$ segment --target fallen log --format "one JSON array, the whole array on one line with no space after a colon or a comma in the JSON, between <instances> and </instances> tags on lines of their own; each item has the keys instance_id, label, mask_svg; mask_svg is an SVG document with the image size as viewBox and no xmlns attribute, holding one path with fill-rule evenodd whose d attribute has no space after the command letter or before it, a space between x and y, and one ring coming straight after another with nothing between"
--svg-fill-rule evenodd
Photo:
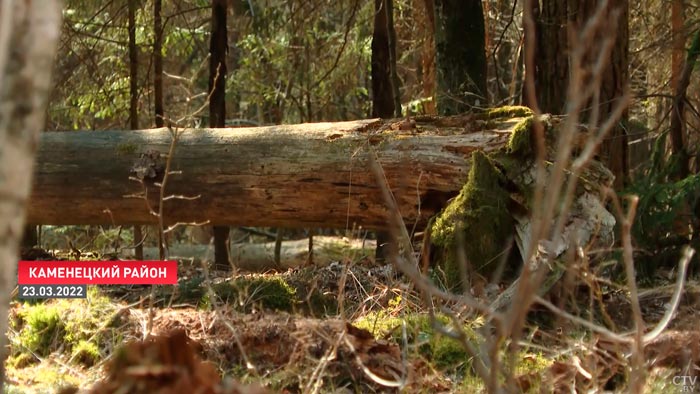
<instances>
[{"instance_id":1,"label":"fallen log","mask_svg":"<svg viewBox=\"0 0 700 394\"><path fill-rule=\"evenodd\" d=\"M375 179L368 167L367 156L375 151L406 224L421 226L460 190L466 179L472 151L492 152L504 148L513 129L527 114L517 109L497 114L488 114L443 118L428 117L405 120L370 120L247 128L174 130L179 133L171 169L179 172L168 177L165 195L193 197L189 199L170 199L164 202L164 223L209 221L213 225L339 228L363 227L370 229L383 228L387 222L387 213ZM32 195L28 207L28 222L34 224L156 224L158 219L149 212L144 199L133 197L146 189L150 205L157 211L159 189L156 184L162 179L165 158L171 143L171 129L162 129L134 131L48 132L41 134ZM143 184L132 179L136 175L143 177Z\"/></svg>"}]
</instances>

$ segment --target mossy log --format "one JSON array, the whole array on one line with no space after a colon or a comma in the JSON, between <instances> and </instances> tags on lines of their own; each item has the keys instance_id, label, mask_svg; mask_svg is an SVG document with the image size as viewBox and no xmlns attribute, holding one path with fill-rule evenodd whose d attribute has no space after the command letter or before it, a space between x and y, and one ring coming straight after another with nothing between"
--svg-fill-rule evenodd
<instances>
[{"instance_id":1,"label":"mossy log","mask_svg":"<svg viewBox=\"0 0 700 394\"><path fill-rule=\"evenodd\" d=\"M387 214L377 182L368 167L368 155L376 152L406 224L422 226L441 209L448 199L457 195L468 176L471 152L499 152L507 145L512 131L528 112L525 108L514 107L478 114L444 118L431 117L391 120L369 120L247 128L181 130L173 157L171 170L180 172L168 177L165 194L195 198L166 200L163 210L165 223L209 221L213 225L342 228L355 225L370 229L383 228L387 222ZM132 197L142 192L145 184L150 205L157 211L159 189L157 184L163 177L165 158L171 143L171 130L164 128L137 131L47 132L41 134L32 195L28 207L28 223L61 225L74 224L156 224L158 219L150 213L144 200ZM143 184L130 178L138 175L144 179Z\"/></svg>"},{"instance_id":2,"label":"mossy log","mask_svg":"<svg viewBox=\"0 0 700 394\"><path fill-rule=\"evenodd\" d=\"M532 191L535 186L535 169L531 130L534 123L531 117L523 120L516 126L505 149L491 154L481 151L473 151L468 178L460 192L433 221L430 230L436 258L443 271L445 284L450 288L465 287L465 279L472 283L475 277L481 276L480 280L491 280L520 269L522 256L526 255L526 248L531 243L530 216L532 201ZM564 216L564 227L558 239L544 240L539 243L554 260L571 248L593 245L610 245L614 237L615 218L607 210L600 197L604 187L610 187L614 179L612 173L599 162L594 160L585 168L577 179L568 179L567 182L576 181L572 203L566 211L555 213ZM548 140L552 140L556 135L561 119L544 116L542 120ZM545 172L551 171L551 159L555 153L552 143L547 143ZM517 264L512 264L509 246L514 246L519 252ZM583 129L573 150L580 149L587 139ZM460 262L467 260L466 267Z\"/></svg>"}]
</instances>

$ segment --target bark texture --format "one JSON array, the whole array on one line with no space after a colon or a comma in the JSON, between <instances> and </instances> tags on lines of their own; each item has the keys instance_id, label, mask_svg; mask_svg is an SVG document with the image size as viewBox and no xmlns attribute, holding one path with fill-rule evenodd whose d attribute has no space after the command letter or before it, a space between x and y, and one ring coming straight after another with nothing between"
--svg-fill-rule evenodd
<instances>
[{"instance_id":1,"label":"bark texture","mask_svg":"<svg viewBox=\"0 0 700 394\"><path fill-rule=\"evenodd\" d=\"M566 95L569 81L568 36L568 9L566 1L558 0L541 0L541 6L539 1L533 1L533 16L535 20L536 37L535 44L535 69L533 70L536 87L536 96L540 110L545 113L560 114L565 112ZM527 94L523 94L524 102L529 106L527 102Z\"/></svg>"},{"instance_id":2,"label":"bark texture","mask_svg":"<svg viewBox=\"0 0 700 394\"><path fill-rule=\"evenodd\" d=\"M192 200L172 199L165 202L164 219L167 223L211 220L212 225L288 227L352 228L353 223L375 229L385 228L387 216L377 183L367 166L367 154L376 151L407 223L423 223L460 190L466 178L470 153L477 149L489 152L502 148L507 142L511 131L521 118L480 121L465 117L447 118L417 118L417 124L404 120L384 121L376 120L227 129L189 129L181 135L173 159L173 171L183 171L168 178L167 194L201 197ZM167 153L171 139L167 128L141 131L57 132L42 133L34 190L29 207L30 223L53 224L156 224L156 217L150 215L142 199L124 197L142 192L140 183L128 179L140 168L146 173L152 170L153 178L145 177L153 207L157 209L157 187L152 184L162 176L163 158L152 162L143 154L146 150Z\"/></svg>"},{"instance_id":3,"label":"bark texture","mask_svg":"<svg viewBox=\"0 0 700 394\"><path fill-rule=\"evenodd\" d=\"M372 78L372 117L391 118L395 115L401 116L401 112L396 65L396 36L393 24L393 0L375 0L375 13L372 46L371 74ZM383 232L378 232L377 239L376 259L387 257L390 239L389 233Z\"/></svg>"},{"instance_id":4,"label":"bark texture","mask_svg":"<svg viewBox=\"0 0 700 394\"><path fill-rule=\"evenodd\" d=\"M45 109L50 87L50 78L61 25L61 1L8 1L0 2L0 334L0 367L2 371L0 378L0 392L4 381L4 363L7 353L8 308L10 303L10 294L16 280L16 267L19 245L25 221L25 208L30 191L35 154L40 131L44 125Z\"/></svg>"},{"instance_id":5,"label":"bark texture","mask_svg":"<svg viewBox=\"0 0 700 394\"><path fill-rule=\"evenodd\" d=\"M137 0L128 0L128 40L129 62L130 95L129 112L129 125L131 130L136 130L139 128L138 121L138 56L136 41L136 18ZM143 238L143 233L140 226L134 226L134 240L136 244L135 251L135 257L139 260L143 260L143 245L141 241Z\"/></svg>"},{"instance_id":6,"label":"bark texture","mask_svg":"<svg viewBox=\"0 0 700 394\"><path fill-rule=\"evenodd\" d=\"M571 41L569 35L569 26L573 34L579 34L603 3L601 0L542 0L531 2L536 31L534 69L526 71L534 74L536 99L541 111L546 113L561 114L565 112L570 73L570 63ZM588 76L597 59L597 53L609 37L615 37L601 79L597 103L598 120L607 119L624 95L629 80L629 5L627 0L606 2L605 9L592 38L587 42L580 43L587 51L583 66L588 68ZM627 110L621 119L609 134L600 148L600 157L615 176L615 188L623 188L629 177L628 139L625 127L627 120ZM583 121L589 120L594 101L590 100L582 114ZM522 93L525 104L532 107L534 103L528 103L528 91ZM585 85L594 81L583 81Z\"/></svg>"},{"instance_id":7,"label":"bark texture","mask_svg":"<svg viewBox=\"0 0 700 394\"><path fill-rule=\"evenodd\" d=\"M598 30L593 40L598 43L602 42L611 35L615 35L614 42L606 68L602 73L598 109L600 114L598 119L606 119L613 111L623 97L628 84L629 76L629 5L628 0L620 0L607 2L604 22L607 26ZM619 190L627 183L629 176L628 141L625 125L629 114L625 111L617 126L613 128L601 146L600 153L602 160L615 176L614 186ZM569 11L575 26L583 26L594 14L602 2L598 0L586 0L576 1L570 0ZM591 62L596 60L590 58Z\"/></svg>"},{"instance_id":8,"label":"bark texture","mask_svg":"<svg viewBox=\"0 0 700 394\"><path fill-rule=\"evenodd\" d=\"M153 49L154 77L153 81L154 85L154 93L155 123L156 127L163 127L165 123L164 118L163 78L163 60L162 47L163 31L161 15L162 5L162 0L154 0L154 38Z\"/></svg>"},{"instance_id":9,"label":"bark texture","mask_svg":"<svg viewBox=\"0 0 700 394\"><path fill-rule=\"evenodd\" d=\"M209 90L209 125L213 128L225 128L226 112L226 107L225 103L227 66L226 57L228 49L227 30L227 10L228 0L214 0L212 7L210 49ZM229 266L229 260L227 243L229 235L229 228L224 226L215 226L213 230L215 255L215 265L220 268L225 268Z\"/></svg>"},{"instance_id":10,"label":"bark texture","mask_svg":"<svg viewBox=\"0 0 700 394\"><path fill-rule=\"evenodd\" d=\"M371 50L372 112L372 116L382 118L390 118L394 117L396 108L394 96L394 84L392 68L395 68L395 58L392 62L390 16L391 9L390 4L393 0L375 0L374 25Z\"/></svg>"},{"instance_id":11,"label":"bark texture","mask_svg":"<svg viewBox=\"0 0 700 394\"><path fill-rule=\"evenodd\" d=\"M453 115L466 112L473 107L486 107L488 101L486 85L486 75L487 71L485 47L485 29L482 2L478 0L435 0L435 35L437 59L438 101L438 112L442 115Z\"/></svg>"}]
</instances>

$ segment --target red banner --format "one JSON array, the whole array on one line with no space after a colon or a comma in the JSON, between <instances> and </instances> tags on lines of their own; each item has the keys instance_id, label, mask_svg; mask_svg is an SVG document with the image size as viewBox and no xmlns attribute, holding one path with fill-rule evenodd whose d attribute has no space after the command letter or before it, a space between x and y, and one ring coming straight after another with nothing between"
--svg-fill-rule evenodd
<instances>
[{"instance_id":1,"label":"red banner","mask_svg":"<svg viewBox=\"0 0 700 394\"><path fill-rule=\"evenodd\" d=\"M57 285L62 284L98 285L117 284L170 285L177 284L177 261L20 261L18 265L18 285L43 284Z\"/></svg>"}]
</instances>

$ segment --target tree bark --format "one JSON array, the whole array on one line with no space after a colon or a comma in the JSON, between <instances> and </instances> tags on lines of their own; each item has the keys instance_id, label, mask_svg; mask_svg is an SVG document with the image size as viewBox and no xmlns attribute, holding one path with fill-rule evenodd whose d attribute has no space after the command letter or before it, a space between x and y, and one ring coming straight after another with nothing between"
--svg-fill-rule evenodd
<instances>
[{"instance_id":1,"label":"tree bark","mask_svg":"<svg viewBox=\"0 0 700 394\"><path fill-rule=\"evenodd\" d=\"M390 118L401 115L401 107L397 84L398 80L396 68L396 36L393 24L393 0L375 0L374 25L372 44L371 74L372 80L372 117ZM377 246L375 258L379 260L387 256L390 237L387 232L377 232Z\"/></svg>"},{"instance_id":2,"label":"tree bark","mask_svg":"<svg viewBox=\"0 0 700 394\"><path fill-rule=\"evenodd\" d=\"M155 123L156 127L162 127L165 125L164 120L163 78L163 57L162 48L163 30L161 16L162 0L154 0L154 41L153 45L154 81L154 95Z\"/></svg>"},{"instance_id":3,"label":"tree bark","mask_svg":"<svg viewBox=\"0 0 700 394\"><path fill-rule=\"evenodd\" d=\"M485 28L482 5L480 0L435 0L435 16L436 32L435 36L437 59L438 103L438 112L442 115L452 115L466 112L473 107L486 107L488 103L486 80Z\"/></svg>"},{"instance_id":4,"label":"tree bark","mask_svg":"<svg viewBox=\"0 0 700 394\"><path fill-rule=\"evenodd\" d=\"M693 70L697 62L698 55L700 55L700 32L696 32L687 53L687 58L675 91L671 114L671 118L669 136L670 136L672 153L677 161L677 166L674 172L674 179L684 179L690 174L689 155L685 146L683 114L685 105L687 89L690 83L690 78Z\"/></svg>"},{"instance_id":5,"label":"tree bark","mask_svg":"<svg viewBox=\"0 0 700 394\"><path fill-rule=\"evenodd\" d=\"M394 84L392 68L396 66L392 59L390 18L389 14L391 11L389 4L393 0L375 0L374 26L371 49L371 71L372 93L372 116L382 118L393 118L396 110L394 96Z\"/></svg>"},{"instance_id":6,"label":"tree bark","mask_svg":"<svg viewBox=\"0 0 700 394\"><path fill-rule=\"evenodd\" d=\"M536 87L535 94L540 110L545 113L558 114L564 113L569 79L568 38L568 9L566 1L558 0L542 0L542 6L539 1L532 1L532 11L535 23L535 69L527 71L533 73ZM533 105L528 100L528 93L523 92L523 103L528 106Z\"/></svg>"},{"instance_id":7,"label":"tree bark","mask_svg":"<svg viewBox=\"0 0 700 394\"><path fill-rule=\"evenodd\" d=\"M0 267L0 392L4 383L4 364L7 354L8 309L10 302L10 294L16 280L16 267L19 245L25 221L25 208L30 191L35 154L41 129L44 125L45 111L50 85L50 78L60 32L62 1L2 1L0 5Z\"/></svg>"},{"instance_id":8,"label":"tree bark","mask_svg":"<svg viewBox=\"0 0 700 394\"><path fill-rule=\"evenodd\" d=\"M136 130L139 128L138 121L138 57L136 41L136 14L137 4L136 0L128 0L128 40L129 62L130 93L129 116L129 125L131 130ZM142 244L143 235L141 227L137 225L133 228L135 248L135 257L139 260L143 260L143 242Z\"/></svg>"},{"instance_id":9,"label":"tree bark","mask_svg":"<svg viewBox=\"0 0 700 394\"><path fill-rule=\"evenodd\" d=\"M570 23L578 33L594 14L602 0L544 0L531 2L536 26L535 54L533 68L525 71L535 76L535 96L541 112L559 114L564 112L569 84L571 43L568 38L567 29ZM599 92L598 119L606 119L624 95L628 83L629 35L629 5L627 0L609 1L605 9L606 22L596 33L590 42L580 43L592 49L599 47L609 35L614 35L615 39L606 68L603 72ZM627 111L625 111L618 125L611 130L600 149L600 154L606 165L615 175L615 187L621 189L629 179L628 140L624 125L627 120ZM588 119L592 104L592 100L581 115L585 123ZM528 102L529 93L524 89L523 102L530 107L534 104ZM616 21L609 17L615 13L620 13Z\"/></svg>"},{"instance_id":10,"label":"tree bark","mask_svg":"<svg viewBox=\"0 0 700 394\"><path fill-rule=\"evenodd\" d=\"M227 68L226 57L228 49L227 30L227 10L228 0L214 0L212 6L210 49L209 92L209 125L213 128L225 128L226 112L225 102L226 92L226 80ZM230 267L228 252L228 246L229 228L224 226L213 226L215 257L215 264L220 270Z\"/></svg>"},{"instance_id":11,"label":"tree bark","mask_svg":"<svg viewBox=\"0 0 700 394\"><path fill-rule=\"evenodd\" d=\"M164 216L165 223L211 221L211 225L322 228L345 228L355 223L369 229L385 229L387 214L376 181L367 167L367 154L376 150L407 224L421 225L461 189L468 172L468 159L472 151L479 149L489 152L502 148L519 118L492 120L487 123L463 118L427 118L419 118L416 128L407 120L390 121L370 120L360 121L227 129L187 129L180 138L173 159L173 171L183 171L169 177L167 194L201 197L193 200L173 199L165 201ZM144 199L123 197L143 191L140 183L128 179L142 149L167 153L171 138L167 128L140 131L64 132L42 133L34 189L29 206L29 221L42 224L156 224L157 218L149 214ZM156 179L146 177L152 206L158 209Z\"/></svg>"},{"instance_id":12,"label":"tree bark","mask_svg":"<svg viewBox=\"0 0 700 394\"><path fill-rule=\"evenodd\" d=\"M598 42L602 42L608 35L614 35L615 39L606 68L602 73L599 100L599 119L606 119L622 98L628 84L629 74L629 5L628 0L608 1L605 13L612 26L606 29L600 29L593 39ZM628 146L628 137L624 126L628 118L628 111L625 110L617 126L612 129L602 144L600 150L600 155L603 161L615 176L614 186L619 190L625 186L629 179ZM569 15L573 22L579 27L584 25L588 19L592 17L600 4L600 0L569 0ZM608 18L615 13L619 13L616 21Z\"/></svg>"},{"instance_id":13,"label":"tree bark","mask_svg":"<svg viewBox=\"0 0 700 394\"><path fill-rule=\"evenodd\" d=\"M685 51L684 10L684 0L671 0L671 22L672 44L672 54L671 87L673 91L676 91L678 87L683 66Z\"/></svg>"},{"instance_id":14,"label":"tree bark","mask_svg":"<svg viewBox=\"0 0 700 394\"><path fill-rule=\"evenodd\" d=\"M422 98L425 100L422 106L425 115L437 115L436 102L436 89L435 60L436 56L435 51L435 24L434 5L433 0L413 0L413 11L415 16L416 30L419 36L420 48L420 58L419 73L422 90Z\"/></svg>"}]
</instances>

